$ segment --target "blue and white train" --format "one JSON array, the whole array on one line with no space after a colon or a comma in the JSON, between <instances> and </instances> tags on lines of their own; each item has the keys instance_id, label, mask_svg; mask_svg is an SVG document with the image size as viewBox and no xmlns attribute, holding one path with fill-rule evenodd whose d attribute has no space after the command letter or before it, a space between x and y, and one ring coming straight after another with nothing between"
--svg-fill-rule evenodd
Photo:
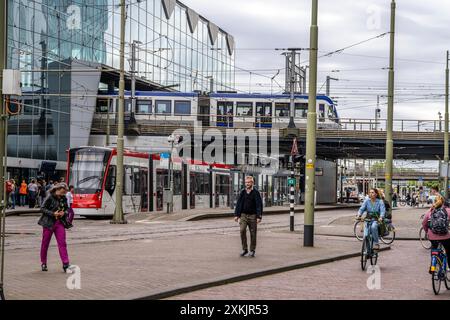
<instances>
[{"instance_id":1,"label":"blue and white train","mask_svg":"<svg viewBox=\"0 0 450 320\"><path fill-rule=\"evenodd\" d=\"M194 92L190 93L145 91L136 91L136 108L133 111L130 92L126 92L125 114L132 114L138 122L150 121L154 124L157 123L180 126L193 126L199 122L204 126L238 128L275 128L282 129L287 127L289 123L290 99L289 94L275 95L226 93L212 93L208 95L203 95ZM317 114L318 128L328 128L333 129L339 127L339 116L334 101L327 96L319 95L317 99ZM306 127L308 107L308 95L296 95L294 121L299 128ZM112 94L99 94L96 108L98 113L117 112L118 106L118 96L116 92Z\"/></svg>"}]
</instances>

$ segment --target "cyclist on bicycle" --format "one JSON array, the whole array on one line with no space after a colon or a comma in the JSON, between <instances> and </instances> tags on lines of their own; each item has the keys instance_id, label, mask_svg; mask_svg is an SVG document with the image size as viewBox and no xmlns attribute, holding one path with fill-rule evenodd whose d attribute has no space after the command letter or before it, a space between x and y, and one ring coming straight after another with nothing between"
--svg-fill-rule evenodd
<instances>
[{"instance_id":1,"label":"cyclist on bicycle","mask_svg":"<svg viewBox=\"0 0 450 320\"><path fill-rule=\"evenodd\" d=\"M427 234L429 239L432 244L432 249L438 249L440 243L442 244L448 256L450 255L450 235L448 223L450 220L450 215L449 210L444 206L445 198L438 194L436 198L434 206L425 214L422 224L423 228ZM439 210L443 210L444 216L442 217L438 211ZM444 215L447 214L447 217Z\"/></svg>"},{"instance_id":2,"label":"cyclist on bicycle","mask_svg":"<svg viewBox=\"0 0 450 320\"><path fill-rule=\"evenodd\" d=\"M367 218L373 220L370 230L368 230L368 222L366 222L366 227L364 232L371 232L372 236L374 240L374 250L379 250L379 222L381 223L385 216L386 211L384 203L381 199L379 192L377 189L374 188L369 190L369 199L365 200L358 212L357 219L361 220L362 215L367 211Z\"/></svg>"}]
</instances>

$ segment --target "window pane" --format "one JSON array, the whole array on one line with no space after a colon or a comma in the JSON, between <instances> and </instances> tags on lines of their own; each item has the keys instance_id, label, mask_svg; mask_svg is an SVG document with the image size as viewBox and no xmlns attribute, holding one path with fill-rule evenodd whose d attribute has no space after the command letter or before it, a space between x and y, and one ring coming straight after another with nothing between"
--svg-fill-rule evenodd
<instances>
[{"instance_id":1,"label":"window pane","mask_svg":"<svg viewBox=\"0 0 450 320\"><path fill-rule=\"evenodd\" d=\"M138 100L137 103L137 113L140 114L152 114L152 101L150 100Z\"/></svg>"},{"instance_id":2,"label":"window pane","mask_svg":"<svg viewBox=\"0 0 450 320\"><path fill-rule=\"evenodd\" d=\"M275 108L275 116L278 117L289 117L289 110L290 106L289 103L276 103Z\"/></svg>"},{"instance_id":3,"label":"window pane","mask_svg":"<svg viewBox=\"0 0 450 320\"><path fill-rule=\"evenodd\" d=\"M159 114L171 114L171 101L156 101L155 106L156 104L156 113Z\"/></svg>"},{"instance_id":4,"label":"window pane","mask_svg":"<svg viewBox=\"0 0 450 320\"><path fill-rule=\"evenodd\" d=\"M237 116L252 116L253 114L253 103L249 102L238 102L237 105Z\"/></svg>"},{"instance_id":5,"label":"window pane","mask_svg":"<svg viewBox=\"0 0 450 320\"><path fill-rule=\"evenodd\" d=\"M179 101L175 102L175 114L178 115L190 115L191 113L191 103L188 101Z\"/></svg>"},{"instance_id":6,"label":"window pane","mask_svg":"<svg viewBox=\"0 0 450 320\"><path fill-rule=\"evenodd\" d=\"M298 118L307 118L308 104L306 103L296 103L295 106L295 117Z\"/></svg>"}]
</instances>

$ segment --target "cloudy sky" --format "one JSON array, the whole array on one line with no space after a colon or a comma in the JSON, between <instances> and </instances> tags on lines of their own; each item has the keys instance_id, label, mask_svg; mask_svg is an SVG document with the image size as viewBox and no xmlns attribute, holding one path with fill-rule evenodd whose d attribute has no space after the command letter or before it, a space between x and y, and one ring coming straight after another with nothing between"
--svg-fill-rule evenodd
<instances>
[{"instance_id":1,"label":"cloudy sky","mask_svg":"<svg viewBox=\"0 0 450 320\"><path fill-rule=\"evenodd\" d=\"M273 48L299 47L309 48L309 30L311 18L311 0L184 0L183 2L217 24L223 29L235 36L237 48L236 57L236 67L254 71L250 79L250 72L237 71L236 86L238 90L257 92L271 92L271 79L284 65L283 57ZM450 1L440 0L423 1L419 0L397 0L396 58L396 96L395 119L412 119L433 120L438 119L438 111L444 112L445 55L450 46ZM331 96L338 100L340 116L346 118L373 118L378 94L380 95L382 118L386 117L386 104L389 46L389 34L345 50L341 53L319 59L319 75L318 86L325 93L324 83L327 75L338 78L337 82L333 81L331 87ZM319 0L319 56L389 32L390 0ZM284 85L284 70L276 79L279 84ZM308 65L308 54L304 51L302 59L304 65ZM281 90L275 82L272 90L277 91Z\"/></svg>"}]
</instances>

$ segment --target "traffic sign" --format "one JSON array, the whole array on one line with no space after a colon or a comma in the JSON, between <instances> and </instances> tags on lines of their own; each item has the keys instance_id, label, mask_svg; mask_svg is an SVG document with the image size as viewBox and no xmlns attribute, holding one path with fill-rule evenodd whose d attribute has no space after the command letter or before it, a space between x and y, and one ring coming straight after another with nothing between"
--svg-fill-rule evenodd
<instances>
[{"instance_id":1,"label":"traffic sign","mask_svg":"<svg viewBox=\"0 0 450 320\"><path fill-rule=\"evenodd\" d=\"M161 153L160 156L160 166L164 167L168 167L169 165L170 153Z\"/></svg>"},{"instance_id":2,"label":"traffic sign","mask_svg":"<svg viewBox=\"0 0 450 320\"><path fill-rule=\"evenodd\" d=\"M288 185L291 186L295 186L296 184L296 179L294 178L288 178Z\"/></svg>"}]
</instances>

